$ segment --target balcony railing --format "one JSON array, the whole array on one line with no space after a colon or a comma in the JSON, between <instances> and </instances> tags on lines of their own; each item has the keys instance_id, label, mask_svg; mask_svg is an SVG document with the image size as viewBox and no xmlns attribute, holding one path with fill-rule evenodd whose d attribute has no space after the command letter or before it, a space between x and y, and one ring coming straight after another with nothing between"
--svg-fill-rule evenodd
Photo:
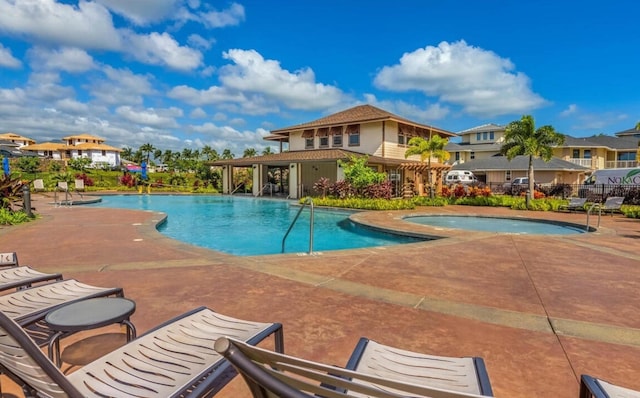
<instances>
[{"instance_id":1,"label":"balcony railing","mask_svg":"<svg viewBox=\"0 0 640 398\"><path fill-rule=\"evenodd\" d=\"M638 165L638 161L634 160L629 160L627 161L606 161L605 164L605 168L628 168L637 167Z\"/></svg>"},{"instance_id":2,"label":"balcony railing","mask_svg":"<svg viewBox=\"0 0 640 398\"><path fill-rule=\"evenodd\" d=\"M570 157L569 162L582 166L591 168L590 167L592 166L592 159L590 158L571 158Z\"/></svg>"}]
</instances>

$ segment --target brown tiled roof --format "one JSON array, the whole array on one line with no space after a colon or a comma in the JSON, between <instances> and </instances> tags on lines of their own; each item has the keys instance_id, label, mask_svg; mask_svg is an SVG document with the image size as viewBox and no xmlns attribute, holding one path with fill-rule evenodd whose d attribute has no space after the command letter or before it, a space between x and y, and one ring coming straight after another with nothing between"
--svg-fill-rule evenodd
<instances>
[{"instance_id":1,"label":"brown tiled roof","mask_svg":"<svg viewBox=\"0 0 640 398\"><path fill-rule=\"evenodd\" d=\"M45 150L50 151L62 151L73 148L61 143L45 142L43 143L30 145L22 147L22 150L31 151L41 151Z\"/></svg>"},{"instance_id":2,"label":"brown tiled roof","mask_svg":"<svg viewBox=\"0 0 640 398\"><path fill-rule=\"evenodd\" d=\"M8 133L4 133L0 134L0 139L16 140L36 142L34 140L17 134L12 132L6 132Z\"/></svg>"},{"instance_id":3,"label":"brown tiled roof","mask_svg":"<svg viewBox=\"0 0 640 398\"><path fill-rule=\"evenodd\" d=\"M68 147L71 149L92 150L104 150L109 151L122 152L122 149L116 148L105 144L99 143L83 143L73 146Z\"/></svg>"},{"instance_id":4,"label":"brown tiled roof","mask_svg":"<svg viewBox=\"0 0 640 398\"><path fill-rule=\"evenodd\" d=\"M85 134L74 135L61 138L64 140L75 139L83 139L100 141L104 142L106 140L105 139L95 136L90 135L85 133Z\"/></svg>"},{"instance_id":5,"label":"brown tiled roof","mask_svg":"<svg viewBox=\"0 0 640 398\"><path fill-rule=\"evenodd\" d=\"M413 162L402 159L383 158L383 157L367 155L342 149L318 149L316 150L310 150L292 151L253 157L214 161L209 165L220 166L226 165L239 166L249 166L253 164L286 165L290 163L297 163L326 161L348 160L352 156L368 156L368 162L376 164L397 165Z\"/></svg>"},{"instance_id":6,"label":"brown tiled roof","mask_svg":"<svg viewBox=\"0 0 640 398\"><path fill-rule=\"evenodd\" d=\"M272 135L276 135L287 134L294 130L299 130L307 128L330 127L337 125L353 124L367 122L390 120L404 123L426 129L435 131L444 135L451 136L457 136L454 133L438 128L426 125L420 124L368 104L354 107L313 121L284 128L270 131Z\"/></svg>"}]
</instances>

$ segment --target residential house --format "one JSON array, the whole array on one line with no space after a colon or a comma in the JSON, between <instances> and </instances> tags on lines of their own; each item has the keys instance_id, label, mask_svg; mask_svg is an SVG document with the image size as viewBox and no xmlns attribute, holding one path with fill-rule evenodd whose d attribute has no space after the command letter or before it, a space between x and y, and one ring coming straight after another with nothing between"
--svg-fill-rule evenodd
<instances>
[{"instance_id":1,"label":"residential house","mask_svg":"<svg viewBox=\"0 0 640 398\"><path fill-rule=\"evenodd\" d=\"M412 137L419 136L427 139L435 134L449 139L455 134L439 128L418 123L370 105L361 105L309 122L274 130L264 140L280 143L281 153L248 158L215 161L212 165L221 166L223 170L223 193L228 194L233 193L236 188L233 181L234 167L251 167L253 171L253 194L257 196L263 193L265 187L272 187L271 175L288 173L288 184L277 188L282 192L287 193L290 198L297 198L310 194L314 184L323 176L333 182L345 179L340 162L347 161L353 156L368 156L368 164L380 172L385 172L396 185L396 191L400 191L402 183L408 180L415 181L417 192L424 193L424 185L427 180L427 166L419 160L419 156L405 157L408 142ZM433 181L441 181L442 173L451 167L433 162L432 164ZM284 144L288 145L288 151L283 152Z\"/></svg>"},{"instance_id":2,"label":"residential house","mask_svg":"<svg viewBox=\"0 0 640 398\"><path fill-rule=\"evenodd\" d=\"M631 129L612 136L603 135L581 138L566 136L564 144L554 149L554 157L551 162L537 162L534 166L536 177L536 182L552 184L558 183L573 184L581 184L589 173L598 169L626 167L636 167L637 162L638 138L640 131ZM510 162L499 154L503 144L506 127L494 124L487 124L459 132L460 143L450 142L445 149L451 154L450 160L455 170L471 170L479 180L491 185L510 181L514 178L526 176L527 168L523 168L515 159Z\"/></svg>"},{"instance_id":3,"label":"residential house","mask_svg":"<svg viewBox=\"0 0 640 398\"><path fill-rule=\"evenodd\" d=\"M65 161L76 158L90 158L93 166L96 167L104 165L114 167L120 165L120 155L121 149L106 145L104 139L86 134L80 134L71 136L63 137L62 143L47 142L39 144L34 144L23 147L22 150L32 152L44 157L47 157L56 160L61 160Z\"/></svg>"},{"instance_id":4,"label":"residential house","mask_svg":"<svg viewBox=\"0 0 640 398\"><path fill-rule=\"evenodd\" d=\"M21 136L15 133L8 132L0 134L0 141L7 143L11 143L16 144L17 148L21 148L28 145L35 144L35 140L25 137Z\"/></svg>"}]
</instances>

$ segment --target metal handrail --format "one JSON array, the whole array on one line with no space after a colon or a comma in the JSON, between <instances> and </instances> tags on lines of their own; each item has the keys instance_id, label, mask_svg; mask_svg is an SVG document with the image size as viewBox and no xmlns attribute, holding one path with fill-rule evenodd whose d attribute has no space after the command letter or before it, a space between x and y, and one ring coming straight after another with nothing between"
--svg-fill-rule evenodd
<instances>
[{"instance_id":1,"label":"metal handrail","mask_svg":"<svg viewBox=\"0 0 640 398\"><path fill-rule=\"evenodd\" d=\"M601 216L602 207L600 203L594 202L590 207L587 212L586 230L588 233L589 229L589 219L591 211L597 206L598 210L599 210L597 228L601 227L600 226Z\"/></svg>"},{"instance_id":2,"label":"metal handrail","mask_svg":"<svg viewBox=\"0 0 640 398\"><path fill-rule=\"evenodd\" d=\"M242 183L238 185L230 194L231 195L232 195L242 187L244 187L244 183Z\"/></svg>"},{"instance_id":3,"label":"metal handrail","mask_svg":"<svg viewBox=\"0 0 640 398\"><path fill-rule=\"evenodd\" d=\"M311 197L307 197L300 208L297 213L284 236L282 240L282 253L286 252L285 251L285 241L305 206L305 205L310 204L310 228L309 251L309 255L313 255L313 241L314 219L314 205L313 201Z\"/></svg>"}]
</instances>

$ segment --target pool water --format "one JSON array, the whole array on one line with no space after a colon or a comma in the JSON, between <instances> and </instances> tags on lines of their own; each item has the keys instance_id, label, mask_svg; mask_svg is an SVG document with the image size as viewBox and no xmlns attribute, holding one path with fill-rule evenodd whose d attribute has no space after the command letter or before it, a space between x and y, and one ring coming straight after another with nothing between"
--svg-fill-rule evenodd
<instances>
[{"instance_id":1,"label":"pool water","mask_svg":"<svg viewBox=\"0 0 640 398\"><path fill-rule=\"evenodd\" d=\"M415 223L436 227L462 229L468 230L518 234L540 234L544 235L551 234L563 235L584 233L586 228L577 224L563 223L551 221L523 219L490 217L467 216L435 215L433 216L415 216L403 218L404 220Z\"/></svg>"},{"instance_id":2,"label":"pool water","mask_svg":"<svg viewBox=\"0 0 640 398\"><path fill-rule=\"evenodd\" d=\"M244 256L282 253L282 240L299 209L288 201L224 196L196 195L120 195L102 197L102 202L91 206L161 211L168 215L167 221L158 227L159 231L172 238L199 246L231 254ZM315 208L314 217L313 252L391 245L423 241L423 239L380 232L356 225L347 218L353 212L343 211L331 211ZM309 253L310 215L308 205L303 211L295 224L285 242L285 253Z\"/></svg>"}]
</instances>

